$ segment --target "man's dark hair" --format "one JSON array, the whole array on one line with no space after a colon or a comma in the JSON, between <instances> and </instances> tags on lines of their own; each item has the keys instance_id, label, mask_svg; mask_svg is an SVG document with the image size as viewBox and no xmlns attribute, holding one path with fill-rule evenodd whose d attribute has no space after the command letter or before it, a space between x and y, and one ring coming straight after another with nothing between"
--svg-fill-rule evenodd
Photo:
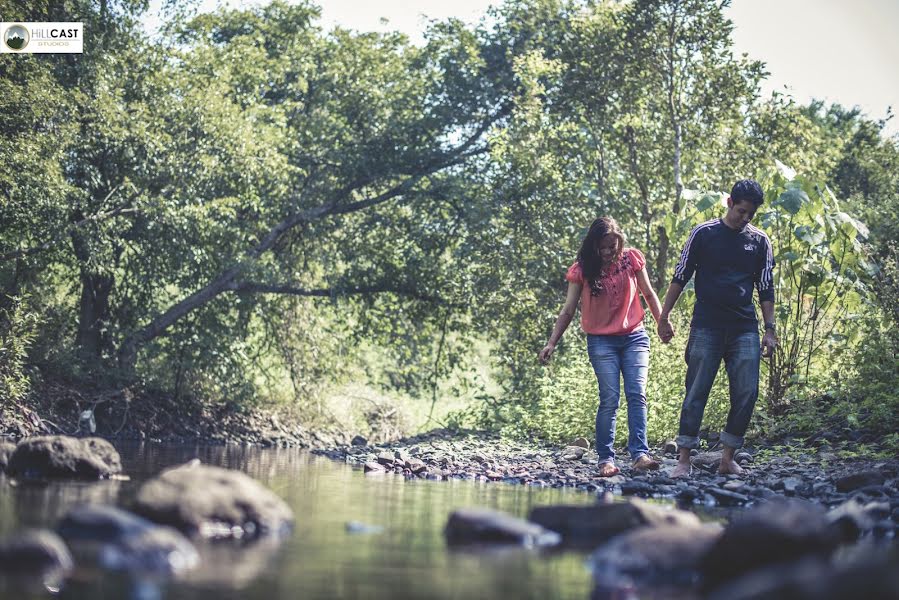
<instances>
[{"instance_id":1,"label":"man's dark hair","mask_svg":"<svg viewBox=\"0 0 899 600\"><path fill-rule=\"evenodd\" d=\"M745 179L737 182L733 185L730 195L731 199L735 203L746 201L752 202L754 206L758 207L764 202L764 193L759 183L751 179Z\"/></svg>"}]
</instances>

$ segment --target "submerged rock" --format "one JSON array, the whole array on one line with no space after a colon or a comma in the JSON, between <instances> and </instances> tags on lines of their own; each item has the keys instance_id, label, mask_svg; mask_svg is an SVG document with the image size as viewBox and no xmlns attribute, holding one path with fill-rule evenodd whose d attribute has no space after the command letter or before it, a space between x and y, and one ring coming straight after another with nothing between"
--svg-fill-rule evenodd
<instances>
[{"instance_id":1,"label":"submerged rock","mask_svg":"<svg viewBox=\"0 0 899 600\"><path fill-rule=\"evenodd\" d=\"M840 537L829 521L823 508L809 502L797 500L781 500L769 502L736 517L725 529L723 534L703 559L701 568L707 585L712 586L758 568L776 564L790 562L809 556L827 557L840 542Z\"/></svg>"},{"instance_id":2,"label":"submerged rock","mask_svg":"<svg viewBox=\"0 0 899 600\"><path fill-rule=\"evenodd\" d=\"M172 526L191 536L210 538L252 538L271 535L277 536L286 535L292 528L294 520L291 509L284 501L261 484L242 472L200 464L197 459L167 470L140 486L134 505L134 511L156 522Z\"/></svg>"},{"instance_id":3,"label":"submerged rock","mask_svg":"<svg viewBox=\"0 0 899 600\"><path fill-rule=\"evenodd\" d=\"M700 525L698 517L690 512L653 505L638 499L632 499L626 502L616 502L591 505L562 505L538 507L532 510L529 516L530 521L562 535L564 543L578 546L594 547L621 533L640 527L649 526L687 526L696 527Z\"/></svg>"},{"instance_id":4,"label":"submerged rock","mask_svg":"<svg viewBox=\"0 0 899 600\"><path fill-rule=\"evenodd\" d=\"M16 477L94 479L106 478L122 471L120 455L109 442L100 438L78 438L67 436L40 436L26 439L20 442L10 456L7 471L9 475Z\"/></svg>"},{"instance_id":5,"label":"submerged rock","mask_svg":"<svg viewBox=\"0 0 899 600\"><path fill-rule=\"evenodd\" d=\"M16 445L10 442L4 441L0 441L0 473L4 473L7 468L9 458L16 447Z\"/></svg>"},{"instance_id":6,"label":"submerged rock","mask_svg":"<svg viewBox=\"0 0 899 600\"><path fill-rule=\"evenodd\" d=\"M516 544L528 547L553 546L560 542L561 536L536 524L495 510L483 508L465 508L454 511L450 516L444 532L448 543L453 544L497 543L504 544Z\"/></svg>"},{"instance_id":7,"label":"submerged rock","mask_svg":"<svg viewBox=\"0 0 899 600\"><path fill-rule=\"evenodd\" d=\"M798 562L775 566L755 571L723 585L716 589L708 596L708 600L843 600L853 598L863 598L867 600L896 600L899 596L899 561L895 556L891 557L881 552L871 552L850 564L842 565L820 558L808 558Z\"/></svg>"},{"instance_id":8,"label":"submerged rock","mask_svg":"<svg viewBox=\"0 0 899 600\"><path fill-rule=\"evenodd\" d=\"M0 574L8 576L50 578L48 577L61 577L70 572L73 566L72 556L62 539L52 531L35 529L22 531L0 541Z\"/></svg>"},{"instance_id":9,"label":"submerged rock","mask_svg":"<svg viewBox=\"0 0 899 600\"><path fill-rule=\"evenodd\" d=\"M605 586L653 585L666 585L687 586L695 584L700 576L699 563L723 532L721 526L713 525L665 525L654 527L643 527L620 535L597 549L590 557L589 564L595 580Z\"/></svg>"},{"instance_id":10,"label":"submerged rock","mask_svg":"<svg viewBox=\"0 0 899 600\"><path fill-rule=\"evenodd\" d=\"M90 555L103 568L133 572L149 572L175 575L196 566L198 562L197 550L190 541L174 528L158 525L138 516L116 507L104 505L84 505L72 509L59 523L57 531L68 543Z\"/></svg>"}]
</instances>

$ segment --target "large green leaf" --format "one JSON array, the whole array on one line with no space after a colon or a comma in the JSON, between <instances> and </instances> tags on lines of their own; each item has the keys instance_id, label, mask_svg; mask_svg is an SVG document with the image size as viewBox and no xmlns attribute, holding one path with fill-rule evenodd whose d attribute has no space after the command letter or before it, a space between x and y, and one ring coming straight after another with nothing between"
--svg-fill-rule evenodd
<instances>
[{"instance_id":1,"label":"large green leaf","mask_svg":"<svg viewBox=\"0 0 899 600\"><path fill-rule=\"evenodd\" d=\"M809 225L800 225L794 231L795 237L812 246L816 246L824 242L826 238L825 233L821 229L815 228Z\"/></svg>"},{"instance_id":2,"label":"large green leaf","mask_svg":"<svg viewBox=\"0 0 899 600\"><path fill-rule=\"evenodd\" d=\"M800 188L791 187L785 190L778 198L776 202L777 206L782 206L785 210L791 214L797 214L805 204L809 202L809 198L806 192Z\"/></svg>"}]
</instances>

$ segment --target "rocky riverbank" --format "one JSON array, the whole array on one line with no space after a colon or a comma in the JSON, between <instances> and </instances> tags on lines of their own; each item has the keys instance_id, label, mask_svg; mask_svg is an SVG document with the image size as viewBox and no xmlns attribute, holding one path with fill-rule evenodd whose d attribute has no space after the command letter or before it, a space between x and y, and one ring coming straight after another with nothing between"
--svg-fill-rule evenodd
<instances>
[{"instance_id":1,"label":"rocky riverbank","mask_svg":"<svg viewBox=\"0 0 899 600\"><path fill-rule=\"evenodd\" d=\"M742 475L718 475L717 470L722 453L715 446L696 452L693 458L693 474L688 480L672 479L670 473L676 463L676 446L671 442L653 451L662 467L654 472L636 472L627 460L619 460L620 474L604 478L597 476L597 456L583 439L568 447L531 446L479 434L461 434L440 430L386 444L366 445L364 439L356 438L355 443L316 452L361 468L373 475L385 474L435 480L457 479L534 486L569 487L592 493L671 499L682 506L701 505L705 507L745 507L778 497L792 497L809 500L828 508L842 506L851 500L856 511L864 515L866 527L877 537L893 538L899 523L899 460L840 459L830 452L801 452L777 455L748 449L736 456L745 469Z\"/></svg>"}]
</instances>

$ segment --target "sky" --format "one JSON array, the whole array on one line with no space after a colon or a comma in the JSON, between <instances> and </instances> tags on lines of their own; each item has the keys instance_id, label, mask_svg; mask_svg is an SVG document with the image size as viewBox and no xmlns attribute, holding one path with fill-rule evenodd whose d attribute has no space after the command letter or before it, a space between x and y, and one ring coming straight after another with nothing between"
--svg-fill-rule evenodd
<instances>
[{"instance_id":1,"label":"sky","mask_svg":"<svg viewBox=\"0 0 899 600\"><path fill-rule=\"evenodd\" d=\"M858 106L872 119L886 118L889 105L899 111L899 0L733 0L725 14L736 24L733 36L735 52L765 62L770 75L761 88L764 95L777 90L791 95L799 102L806 103L814 99L836 102L848 107ZM420 42L428 19L459 18L467 22L476 22L494 2L487 0L318 0L322 10L322 24L327 28L336 25L361 31L403 31L414 42ZM238 0L201 0L201 10L213 10L220 2L232 6L251 3ZM888 135L899 135L899 115L887 124ZM151 32L159 20L150 16L144 22ZM161 1L151 0L151 16Z\"/></svg>"}]
</instances>

